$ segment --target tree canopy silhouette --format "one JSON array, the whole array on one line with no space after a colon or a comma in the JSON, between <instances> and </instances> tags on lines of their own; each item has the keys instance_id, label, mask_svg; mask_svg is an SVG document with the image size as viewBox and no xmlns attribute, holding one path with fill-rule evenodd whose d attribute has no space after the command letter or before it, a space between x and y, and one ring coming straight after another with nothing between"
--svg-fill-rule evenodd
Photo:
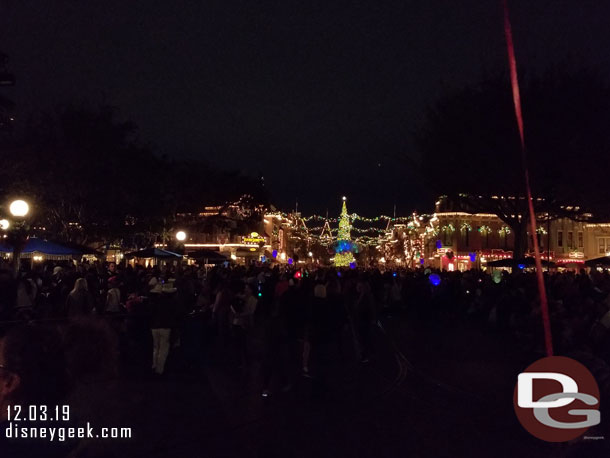
<instances>
[{"instance_id":1,"label":"tree canopy silhouette","mask_svg":"<svg viewBox=\"0 0 610 458\"><path fill-rule=\"evenodd\" d=\"M448 195L455 204L465 210L495 213L515 231L516 243L521 243L525 234L526 208L523 173L518 134L513 107L510 83L507 77L498 76L478 84L449 92L428 110L423 126L416 132L415 141L421 156L422 171L432 189L439 195ZM537 211L559 216L568 204L590 209L600 214L608 212L607 192L608 184L604 165L610 151L610 138L607 134L607 127L610 123L610 89L604 78L596 71L584 70L569 72L553 69L538 77L526 78L521 84L523 112L531 180Z\"/></svg>"},{"instance_id":2,"label":"tree canopy silhouette","mask_svg":"<svg viewBox=\"0 0 610 458\"><path fill-rule=\"evenodd\" d=\"M5 166L0 171L0 193L5 196L18 195L30 196L35 206L34 216L36 225L45 227L47 233L64 240L83 242L98 240L107 242L118 241L138 233L157 234L168 228L177 212L194 211L207 203L234 199L251 190L256 181L240 175L215 170L202 160L181 161L157 156L148 148L138 143L135 136L137 129L135 123L117 120L116 110L108 105L95 108L69 106L51 114L40 115L30 120L22 137L9 145L4 143L2 150Z\"/></svg>"}]
</instances>

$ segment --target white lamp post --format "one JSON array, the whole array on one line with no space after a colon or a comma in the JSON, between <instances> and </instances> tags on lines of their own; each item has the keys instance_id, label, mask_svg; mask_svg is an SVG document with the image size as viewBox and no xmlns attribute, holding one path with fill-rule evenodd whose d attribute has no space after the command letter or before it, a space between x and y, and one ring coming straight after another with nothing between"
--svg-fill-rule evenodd
<instances>
[{"instance_id":1,"label":"white lamp post","mask_svg":"<svg viewBox=\"0 0 610 458\"><path fill-rule=\"evenodd\" d=\"M11 243L13 246L12 262L13 266L13 272L16 277L19 273L21 253L27 241L29 228L25 219L29 212L29 205L25 200L17 199L10 203L9 210L14 219L11 232L9 235ZM3 220L0 225L5 231L11 227L11 223L7 220Z\"/></svg>"},{"instance_id":2,"label":"white lamp post","mask_svg":"<svg viewBox=\"0 0 610 458\"><path fill-rule=\"evenodd\" d=\"M181 242L185 241L187 236L185 232L183 231L178 231L176 234L176 239Z\"/></svg>"}]
</instances>

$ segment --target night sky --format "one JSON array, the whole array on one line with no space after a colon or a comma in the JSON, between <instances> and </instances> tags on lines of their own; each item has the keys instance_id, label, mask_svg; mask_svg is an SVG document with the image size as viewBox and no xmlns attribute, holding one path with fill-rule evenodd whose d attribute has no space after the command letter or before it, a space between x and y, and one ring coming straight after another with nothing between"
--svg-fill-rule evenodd
<instances>
[{"instance_id":1,"label":"night sky","mask_svg":"<svg viewBox=\"0 0 610 458\"><path fill-rule=\"evenodd\" d=\"M500 0L336 1L172 0L39 1L14 0L0 2L0 50L8 54L19 85L2 91L18 103L18 120L32 112L71 102L109 103L118 107L122 115L139 124L141 140L151 145L157 153L178 157L201 157L225 169L240 169L255 176L262 171L274 202L285 210L293 209L296 198L304 213L339 213L341 195L348 195L349 209L365 215L390 214L395 202L399 213L430 209L433 202L407 157L416 157L410 136L427 108L446 88L472 83L506 68ZM610 70L609 3L599 1L520 0L510 2L519 68L536 71L563 61Z\"/></svg>"}]
</instances>

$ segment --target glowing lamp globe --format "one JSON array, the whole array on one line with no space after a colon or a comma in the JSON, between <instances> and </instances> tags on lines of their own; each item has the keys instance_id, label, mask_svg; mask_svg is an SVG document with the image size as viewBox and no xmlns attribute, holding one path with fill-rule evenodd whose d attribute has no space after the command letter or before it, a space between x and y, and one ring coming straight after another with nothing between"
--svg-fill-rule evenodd
<instances>
[{"instance_id":1,"label":"glowing lamp globe","mask_svg":"<svg viewBox=\"0 0 610 458\"><path fill-rule=\"evenodd\" d=\"M8 220L4 219L3 219L1 220L0 221L0 229L5 230L6 230L9 228L10 224Z\"/></svg>"},{"instance_id":2,"label":"glowing lamp globe","mask_svg":"<svg viewBox=\"0 0 610 458\"><path fill-rule=\"evenodd\" d=\"M176 234L176 238L178 241L182 241L186 240L186 233L183 231L178 231Z\"/></svg>"},{"instance_id":3,"label":"glowing lamp globe","mask_svg":"<svg viewBox=\"0 0 610 458\"><path fill-rule=\"evenodd\" d=\"M14 200L10 205L9 209L11 214L16 217L24 217L28 214L29 210L29 206L28 203L22 200Z\"/></svg>"},{"instance_id":4,"label":"glowing lamp globe","mask_svg":"<svg viewBox=\"0 0 610 458\"><path fill-rule=\"evenodd\" d=\"M429 280L432 285L437 286L441 283L441 279L439 275L437 274L432 274L429 276Z\"/></svg>"}]
</instances>

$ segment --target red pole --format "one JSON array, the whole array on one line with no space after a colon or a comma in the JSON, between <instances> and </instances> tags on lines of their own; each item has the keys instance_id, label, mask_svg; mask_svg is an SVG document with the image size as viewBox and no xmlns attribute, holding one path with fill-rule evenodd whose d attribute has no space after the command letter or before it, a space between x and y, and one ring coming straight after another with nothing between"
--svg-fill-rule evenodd
<instances>
[{"instance_id":1,"label":"red pole","mask_svg":"<svg viewBox=\"0 0 610 458\"><path fill-rule=\"evenodd\" d=\"M539 245L537 238L536 221L531 190L526 149L524 139L524 133L520 94L512 33L507 0L502 0L504 13L504 29L507 46L511 82L515 112L520 138L522 163L525 177L525 182L529 213L530 227L530 231L532 235L534 248L537 280L540 300L541 311L543 322L546 352L548 357L553 355L552 339L548 304L544 282Z\"/></svg>"}]
</instances>

